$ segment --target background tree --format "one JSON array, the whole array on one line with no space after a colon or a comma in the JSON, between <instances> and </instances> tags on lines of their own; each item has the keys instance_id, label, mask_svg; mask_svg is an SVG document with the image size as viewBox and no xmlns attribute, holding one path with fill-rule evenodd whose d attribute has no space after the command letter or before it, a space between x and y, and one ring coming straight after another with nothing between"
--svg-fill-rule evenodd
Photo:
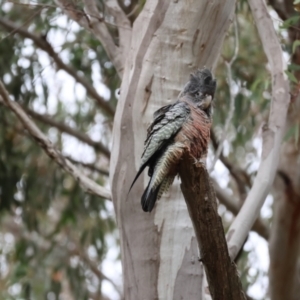
<instances>
[{"instance_id":1,"label":"background tree","mask_svg":"<svg viewBox=\"0 0 300 300\"><path fill-rule=\"evenodd\" d=\"M150 214L142 213L139 201L144 185L141 179L128 198L124 197L139 165L146 129L154 110L165 104L175 101L189 73L204 65L215 68L214 73L218 80L211 148L208 159L208 165L220 205L219 212L226 230L246 198L256 175L260 158L262 129L270 112L271 82L267 61L247 1L240 1L236 7L234 1L142 1L33 1L0 2L0 76L11 99L21 107L42 132L26 127L14 105L8 105L1 92L0 105L0 193L1 233L0 237L1 259L1 297L5 299L55 299L60 296L64 299L146 299L200 299L204 299L203 272L199 265L196 241L178 183L158 202L156 210ZM251 232L238 261L244 290L255 299L299 299L298 257L299 251L299 148L299 25L298 2L287 1L269 1L270 14L283 50L283 59L287 62L292 96L284 140L274 186L274 196L270 195L253 229L261 238ZM259 253L257 249L263 249L269 239L270 267L267 274L268 255ZM123 265L123 290L121 286L119 254ZM114 206L110 200L111 189Z\"/></svg>"}]
</instances>

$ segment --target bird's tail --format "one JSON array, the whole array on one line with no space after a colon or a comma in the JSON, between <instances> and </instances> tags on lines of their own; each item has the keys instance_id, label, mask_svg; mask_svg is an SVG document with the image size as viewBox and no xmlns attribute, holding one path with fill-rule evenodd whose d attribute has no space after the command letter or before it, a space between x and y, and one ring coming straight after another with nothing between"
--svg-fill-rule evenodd
<instances>
[{"instance_id":1,"label":"bird's tail","mask_svg":"<svg viewBox=\"0 0 300 300\"><path fill-rule=\"evenodd\" d=\"M146 189L145 190L141 199L141 203L142 207L145 212L151 212L155 204L156 200L159 200L163 194L163 193L167 191L172 184L174 180L175 176L169 176L165 178L164 178L162 182L158 185L154 187L152 183L151 185L152 177Z\"/></svg>"},{"instance_id":2,"label":"bird's tail","mask_svg":"<svg viewBox=\"0 0 300 300\"><path fill-rule=\"evenodd\" d=\"M156 187L151 185L152 179L151 177L151 179L148 184L148 185L143 194L141 200L142 209L146 212L151 212L154 206L157 199L158 194L161 185L156 186Z\"/></svg>"},{"instance_id":3,"label":"bird's tail","mask_svg":"<svg viewBox=\"0 0 300 300\"><path fill-rule=\"evenodd\" d=\"M179 143L175 145L169 146L162 156L156 161L153 173L147 187L142 195L141 202L143 210L147 212L151 212L155 204L156 200L160 198L163 192L167 190L174 180L175 174L170 175L170 169L172 168L176 169L176 166L183 152L183 146Z\"/></svg>"},{"instance_id":4,"label":"bird's tail","mask_svg":"<svg viewBox=\"0 0 300 300\"><path fill-rule=\"evenodd\" d=\"M163 193L168 191L169 188L172 184L174 180L175 176L169 176L165 178L160 186L160 188L157 196L157 200L159 200L163 194Z\"/></svg>"}]
</instances>

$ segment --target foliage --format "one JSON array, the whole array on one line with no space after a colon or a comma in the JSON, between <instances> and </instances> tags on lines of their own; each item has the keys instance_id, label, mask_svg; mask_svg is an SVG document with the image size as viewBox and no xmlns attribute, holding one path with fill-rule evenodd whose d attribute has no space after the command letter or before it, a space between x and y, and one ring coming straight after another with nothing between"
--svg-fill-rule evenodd
<instances>
[{"instance_id":1,"label":"foliage","mask_svg":"<svg viewBox=\"0 0 300 300\"><path fill-rule=\"evenodd\" d=\"M90 263L97 269L101 270L101 264L106 258L108 249L107 238L116 238L115 223L110 206L105 201L82 191L78 184L43 153L42 149L30 138L20 122L1 104L0 111L0 203L1 225L1 254L4 265L1 269L1 287L0 298L39 299L50 297L57 299L61 293L69 289L76 299L88 299L90 295L101 293L101 283L103 279L92 273L82 253L92 252L94 256ZM100 122L106 121L99 112L93 100L75 86L70 76L61 71L55 72L55 66L49 57L30 40L10 30L0 29L0 76L13 98L24 106L42 113L55 114L55 120L65 123L79 131L90 132L99 138L99 133L95 134ZM101 69L102 80L111 92L108 100L115 107L117 100L115 94L119 81L115 71L108 63L108 59L100 43L84 30L73 24L50 1L42 1L50 6L1 3L0 17L11 21L41 38L47 39L55 45L54 50L60 53L66 63L82 74L92 85L95 72L92 68ZM67 153L74 152L75 159L81 158L82 154L76 151L87 147L73 140L73 145L69 146L70 138L58 130L40 122L39 126L57 146ZM89 147L88 152L90 157L84 158L84 162L96 164L100 163L107 169L107 160L93 148ZM74 99L68 99L56 84L62 84L62 80L57 80L57 76L68 77L70 89L74 89ZM106 177L93 170L83 168L84 172L101 184L106 183ZM111 120L102 126L103 142L110 133ZM96 280L97 291L89 291L88 284L91 279ZM60 40L57 44L53 38ZM9 246L9 251L4 250Z\"/></svg>"}]
</instances>

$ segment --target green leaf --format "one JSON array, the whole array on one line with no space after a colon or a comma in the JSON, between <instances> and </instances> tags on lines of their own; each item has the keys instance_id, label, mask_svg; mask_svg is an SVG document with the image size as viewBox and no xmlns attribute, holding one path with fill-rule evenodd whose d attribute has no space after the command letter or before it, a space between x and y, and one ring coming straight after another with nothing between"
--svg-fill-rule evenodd
<instances>
[{"instance_id":1,"label":"green leaf","mask_svg":"<svg viewBox=\"0 0 300 300\"><path fill-rule=\"evenodd\" d=\"M300 71L300 65L291 63L291 64L288 65L288 70L291 71Z\"/></svg>"},{"instance_id":2,"label":"green leaf","mask_svg":"<svg viewBox=\"0 0 300 300\"><path fill-rule=\"evenodd\" d=\"M284 21L280 27L281 29L285 29L289 28L289 27L294 25L298 23L297 22L300 20L300 16L298 15L296 16L294 16L289 18L285 21Z\"/></svg>"},{"instance_id":3,"label":"green leaf","mask_svg":"<svg viewBox=\"0 0 300 300\"><path fill-rule=\"evenodd\" d=\"M288 130L284 138L284 141L287 141L292 138L293 139L295 140L295 145L298 145L300 134L300 125L297 123Z\"/></svg>"},{"instance_id":4,"label":"green leaf","mask_svg":"<svg viewBox=\"0 0 300 300\"><path fill-rule=\"evenodd\" d=\"M298 81L294 75L294 74L290 72L287 70L285 70L285 72L288 77L290 81L297 84L298 82Z\"/></svg>"},{"instance_id":5,"label":"green leaf","mask_svg":"<svg viewBox=\"0 0 300 300\"><path fill-rule=\"evenodd\" d=\"M295 53L297 47L300 46L300 40L295 40L293 43L292 49L292 53Z\"/></svg>"}]
</instances>

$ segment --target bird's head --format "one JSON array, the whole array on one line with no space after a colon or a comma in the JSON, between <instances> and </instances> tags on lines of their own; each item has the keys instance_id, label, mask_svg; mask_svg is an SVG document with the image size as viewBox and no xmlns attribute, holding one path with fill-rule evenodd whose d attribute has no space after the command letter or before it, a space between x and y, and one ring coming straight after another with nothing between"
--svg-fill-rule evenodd
<instances>
[{"instance_id":1,"label":"bird's head","mask_svg":"<svg viewBox=\"0 0 300 300\"><path fill-rule=\"evenodd\" d=\"M183 91L183 95L189 95L193 101L197 103L197 106L201 107L201 109L205 110L210 108L214 95L216 88L216 81L213 77L211 71L205 68L203 68L198 70L194 73L190 75L190 79L185 86Z\"/></svg>"}]
</instances>

